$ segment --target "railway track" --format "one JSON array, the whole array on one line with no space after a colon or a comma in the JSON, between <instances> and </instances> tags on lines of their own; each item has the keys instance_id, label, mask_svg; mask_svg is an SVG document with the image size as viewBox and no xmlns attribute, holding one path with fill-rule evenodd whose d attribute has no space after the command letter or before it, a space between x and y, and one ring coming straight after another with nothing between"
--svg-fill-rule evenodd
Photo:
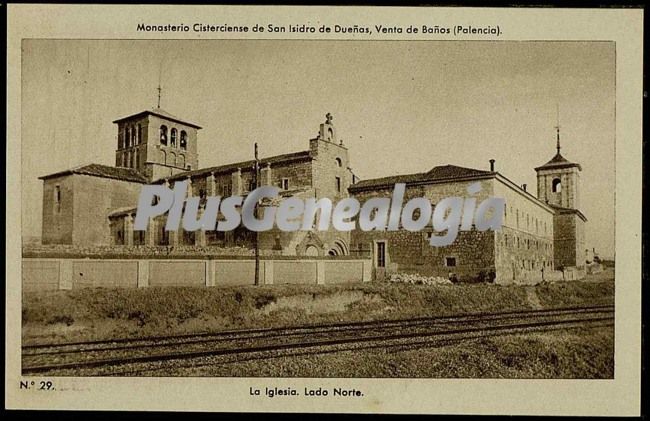
<instances>
[{"instance_id":1,"label":"railway track","mask_svg":"<svg viewBox=\"0 0 650 421\"><path fill-rule=\"evenodd\" d=\"M546 330L566 329L587 326L612 325L614 320L614 306L599 306L468 314L464 315L348 323L320 324L295 327L240 330L184 335L67 343L27 345L22 348L23 374L72 372L121 367L128 368L127 372L146 372L146 365L168 361L228 356L231 362L254 358L267 358L304 353L329 353L353 349L404 346L422 346L442 341L456 341L480 337Z\"/></svg>"}]
</instances>

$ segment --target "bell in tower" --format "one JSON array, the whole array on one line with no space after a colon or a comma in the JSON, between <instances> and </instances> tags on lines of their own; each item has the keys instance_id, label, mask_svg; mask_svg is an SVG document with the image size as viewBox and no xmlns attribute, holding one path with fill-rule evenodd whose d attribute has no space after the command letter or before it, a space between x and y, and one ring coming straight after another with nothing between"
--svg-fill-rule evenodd
<instances>
[{"instance_id":1,"label":"bell in tower","mask_svg":"<svg viewBox=\"0 0 650 421\"><path fill-rule=\"evenodd\" d=\"M582 270L585 264L584 254L586 218L579 209L579 174L581 170L580 164L571 162L562 156L561 151L559 125L556 126L557 134L556 154L550 161L535 169L537 176L538 199L547 204L554 209L553 226L553 234L554 244L553 248L555 268L575 267Z\"/></svg>"},{"instance_id":2,"label":"bell in tower","mask_svg":"<svg viewBox=\"0 0 650 421\"><path fill-rule=\"evenodd\" d=\"M331 113L327 113L325 122L320 124L319 140L329 141L327 142L337 143L336 130L332 123L333 117Z\"/></svg>"},{"instance_id":3,"label":"bell in tower","mask_svg":"<svg viewBox=\"0 0 650 421\"><path fill-rule=\"evenodd\" d=\"M121 167L132 168L146 176L150 181L198 168L197 132L201 127L184 119L180 119L160 108L155 108L113 121L118 125L118 143L116 153L116 166Z\"/></svg>"},{"instance_id":4,"label":"bell in tower","mask_svg":"<svg viewBox=\"0 0 650 421\"><path fill-rule=\"evenodd\" d=\"M549 204L564 208L575 209L579 209L579 180L581 168L580 164L571 162L562 156L561 152L559 126L556 126L557 134L556 154L550 161L539 167L535 168L537 175L537 185L538 199Z\"/></svg>"}]
</instances>

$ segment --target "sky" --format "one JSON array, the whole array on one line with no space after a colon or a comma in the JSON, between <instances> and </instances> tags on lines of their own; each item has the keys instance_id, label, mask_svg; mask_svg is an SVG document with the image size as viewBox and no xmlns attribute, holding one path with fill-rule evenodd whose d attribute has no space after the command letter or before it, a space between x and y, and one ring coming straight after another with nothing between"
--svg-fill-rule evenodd
<instances>
[{"instance_id":1,"label":"sky","mask_svg":"<svg viewBox=\"0 0 650 421\"><path fill-rule=\"evenodd\" d=\"M199 132L199 168L251 159L254 141L258 143L261 157L308 149L308 140L314 137L329 111L338 134L350 150L350 163L355 174L362 179L426 171L437 165L450 164L488 170L490 157L496 160L496 170L518 184L528 183L529 191L536 192L535 167L545 163L555 155L555 130L558 106L563 157L581 164L581 211L587 216L586 245L605 257L615 256L615 46L606 42L359 41L170 40L24 40L22 60L22 103L21 116L23 236L38 237L41 232L42 181L36 177L92 162L114 166L117 130L112 120L156 107L159 82L162 88L161 108L204 127Z\"/></svg>"}]
</instances>

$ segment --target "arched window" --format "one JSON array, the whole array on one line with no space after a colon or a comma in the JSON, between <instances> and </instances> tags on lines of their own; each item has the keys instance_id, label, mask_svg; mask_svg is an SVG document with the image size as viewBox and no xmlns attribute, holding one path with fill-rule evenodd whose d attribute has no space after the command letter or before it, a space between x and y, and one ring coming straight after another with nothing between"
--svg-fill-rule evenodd
<instances>
[{"instance_id":1,"label":"arched window","mask_svg":"<svg viewBox=\"0 0 650 421\"><path fill-rule=\"evenodd\" d=\"M162 164L166 164L166 153L165 151L161 151L161 162Z\"/></svg>"},{"instance_id":2,"label":"arched window","mask_svg":"<svg viewBox=\"0 0 650 421\"><path fill-rule=\"evenodd\" d=\"M558 178L557 178L552 181L552 192L560 192L562 191L561 180Z\"/></svg>"},{"instance_id":3,"label":"arched window","mask_svg":"<svg viewBox=\"0 0 650 421\"><path fill-rule=\"evenodd\" d=\"M174 128L171 129L170 146L174 147L176 146L177 130Z\"/></svg>"},{"instance_id":4,"label":"arched window","mask_svg":"<svg viewBox=\"0 0 650 421\"><path fill-rule=\"evenodd\" d=\"M185 166L185 156L183 155L179 155L178 157L178 161L177 166L184 168Z\"/></svg>"},{"instance_id":5,"label":"arched window","mask_svg":"<svg viewBox=\"0 0 650 421\"><path fill-rule=\"evenodd\" d=\"M180 133L180 148L182 149L186 149L187 147L187 135L186 131L182 130Z\"/></svg>"},{"instance_id":6,"label":"arched window","mask_svg":"<svg viewBox=\"0 0 650 421\"><path fill-rule=\"evenodd\" d=\"M168 130L166 126L164 125L163 124L160 128L160 143L163 145L167 145L167 132Z\"/></svg>"},{"instance_id":7,"label":"arched window","mask_svg":"<svg viewBox=\"0 0 650 421\"><path fill-rule=\"evenodd\" d=\"M167 164L171 166L176 166L176 155L172 152L169 157L169 162Z\"/></svg>"},{"instance_id":8,"label":"arched window","mask_svg":"<svg viewBox=\"0 0 650 421\"><path fill-rule=\"evenodd\" d=\"M341 158L338 158L338 156L335 160L338 167L341 167L342 166L342 162Z\"/></svg>"},{"instance_id":9,"label":"arched window","mask_svg":"<svg viewBox=\"0 0 650 421\"><path fill-rule=\"evenodd\" d=\"M330 128L332 127L328 128L328 139L326 140L333 141L334 139L334 134L332 128Z\"/></svg>"}]
</instances>

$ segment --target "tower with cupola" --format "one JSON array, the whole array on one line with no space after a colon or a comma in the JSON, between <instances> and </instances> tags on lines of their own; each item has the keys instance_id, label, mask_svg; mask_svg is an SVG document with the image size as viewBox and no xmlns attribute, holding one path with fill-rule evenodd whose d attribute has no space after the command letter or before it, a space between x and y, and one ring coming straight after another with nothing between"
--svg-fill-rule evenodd
<instances>
[{"instance_id":1,"label":"tower with cupola","mask_svg":"<svg viewBox=\"0 0 650 421\"><path fill-rule=\"evenodd\" d=\"M585 224L587 220L583 213L579 210L580 204L580 179L581 165L570 161L561 155L560 129L559 124L556 128L556 153L554 157L542 166L535 168L537 175L537 193L538 199L548 204L555 210L554 223L554 266L559 269L569 267L583 268L585 264Z\"/></svg>"}]
</instances>

